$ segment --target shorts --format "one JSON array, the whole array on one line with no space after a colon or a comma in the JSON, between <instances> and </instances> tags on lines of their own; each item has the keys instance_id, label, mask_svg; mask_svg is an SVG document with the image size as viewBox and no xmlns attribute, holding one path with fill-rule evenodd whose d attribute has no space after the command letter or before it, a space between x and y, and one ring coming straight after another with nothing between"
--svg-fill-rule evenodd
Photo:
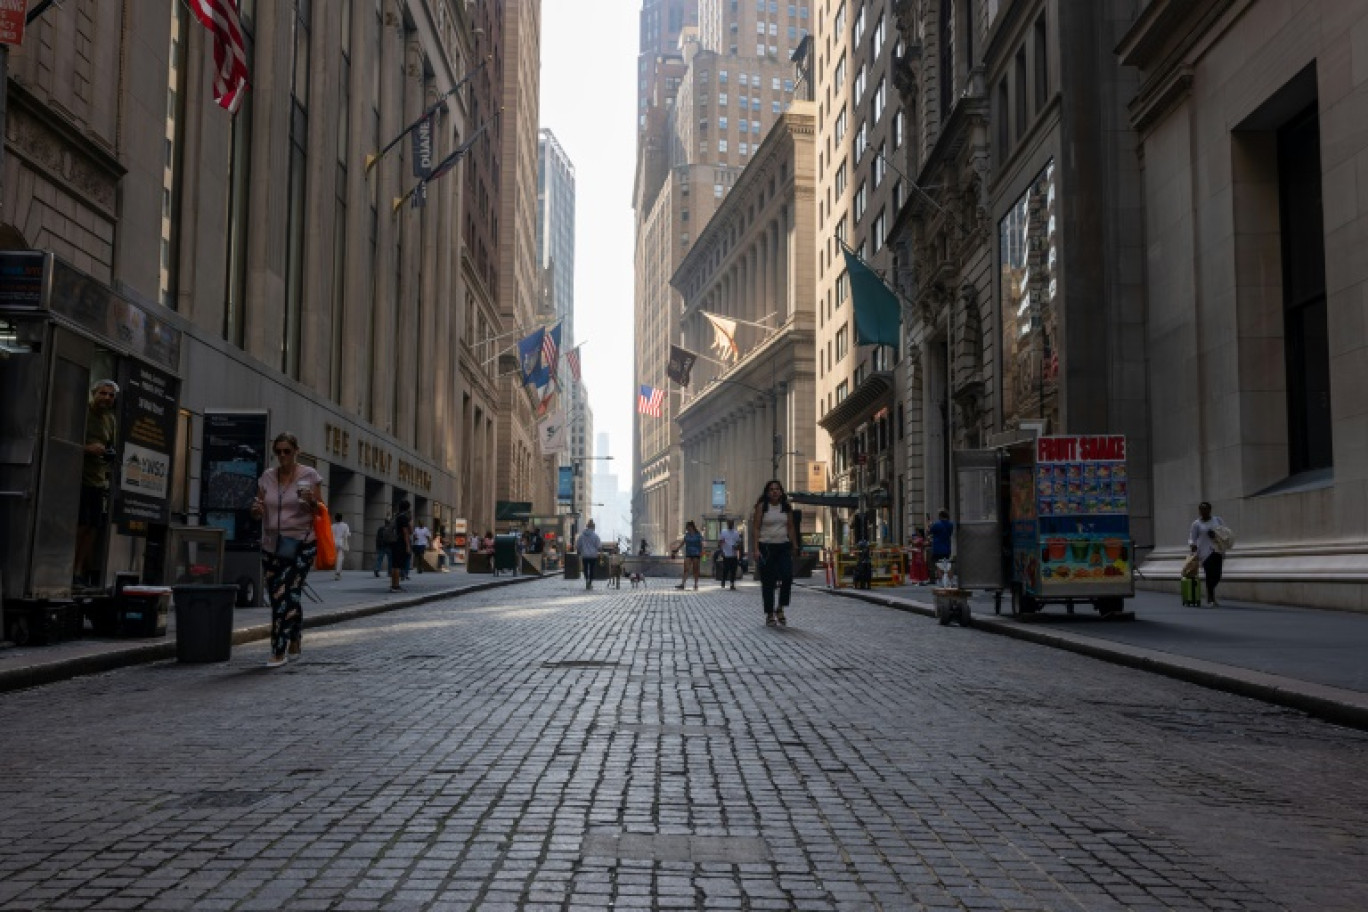
<instances>
[{"instance_id":1,"label":"shorts","mask_svg":"<svg viewBox=\"0 0 1368 912\"><path fill-rule=\"evenodd\" d=\"M108 490L84 485L81 488L78 517L78 525L89 527L102 525L107 520L107 505L106 501Z\"/></svg>"}]
</instances>

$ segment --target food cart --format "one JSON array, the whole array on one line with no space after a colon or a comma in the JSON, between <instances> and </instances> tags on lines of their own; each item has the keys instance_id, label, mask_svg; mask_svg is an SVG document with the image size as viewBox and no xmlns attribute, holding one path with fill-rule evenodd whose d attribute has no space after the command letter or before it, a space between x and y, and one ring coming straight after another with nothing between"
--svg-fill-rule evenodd
<instances>
[{"instance_id":1,"label":"food cart","mask_svg":"<svg viewBox=\"0 0 1368 912\"><path fill-rule=\"evenodd\" d=\"M156 313L44 251L2 251L0 257L0 417L0 575L3 579L3 632L14 641L39 643L80 635L82 604L96 598L112 598L111 577L120 568L138 572L144 582L162 582L179 416L180 331ZM111 476L105 494L83 511L83 477L92 380L117 383L116 435L104 455Z\"/></svg>"},{"instance_id":2,"label":"food cart","mask_svg":"<svg viewBox=\"0 0 1368 912\"><path fill-rule=\"evenodd\" d=\"M1013 610L1029 614L1049 603L1064 603L1071 613L1077 602L1089 602L1103 615L1121 614L1125 599L1134 595L1133 548L1129 530L1126 440L1122 435L1062 435L1041 437L1008 450L1010 532Z\"/></svg>"}]
</instances>

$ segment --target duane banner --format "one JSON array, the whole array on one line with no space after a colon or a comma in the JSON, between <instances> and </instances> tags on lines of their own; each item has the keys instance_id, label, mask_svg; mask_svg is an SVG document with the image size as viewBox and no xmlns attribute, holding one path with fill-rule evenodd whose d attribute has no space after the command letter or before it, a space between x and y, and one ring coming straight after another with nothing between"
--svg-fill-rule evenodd
<instances>
[{"instance_id":1,"label":"duane banner","mask_svg":"<svg viewBox=\"0 0 1368 912\"><path fill-rule=\"evenodd\" d=\"M147 524L165 524L169 518L172 466L179 409L178 403L179 381L168 373L131 360L125 360L121 372L120 458L118 483L115 488L112 516L115 523L124 531L136 534L145 533Z\"/></svg>"}]
</instances>

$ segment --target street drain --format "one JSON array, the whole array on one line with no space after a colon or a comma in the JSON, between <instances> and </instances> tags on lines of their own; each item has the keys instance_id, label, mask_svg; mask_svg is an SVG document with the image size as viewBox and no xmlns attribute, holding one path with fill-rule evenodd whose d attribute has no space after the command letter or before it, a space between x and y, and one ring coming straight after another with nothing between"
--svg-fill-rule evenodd
<instances>
[{"instance_id":1,"label":"street drain","mask_svg":"<svg viewBox=\"0 0 1368 912\"><path fill-rule=\"evenodd\" d=\"M182 808L236 808L249 807L265 799L269 793L253 790L209 790L186 796L181 803Z\"/></svg>"}]
</instances>

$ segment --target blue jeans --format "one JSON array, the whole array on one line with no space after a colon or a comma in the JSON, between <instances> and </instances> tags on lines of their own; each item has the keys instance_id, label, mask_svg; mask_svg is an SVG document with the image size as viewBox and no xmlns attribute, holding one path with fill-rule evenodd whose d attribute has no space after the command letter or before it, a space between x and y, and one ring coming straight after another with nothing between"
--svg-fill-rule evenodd
<instances>
[{"instance_id":1,"label":"blue jeans","mask_svg":"<svg viewBox=\"0 0 1368 912\"><path fill-rule=\"evenodd\" d=\"M582 557L582 568L586 583L586 588L592 588L592 583L599 558L596 556L592 557Z\"/></svg>"},{"instance_id":2,"label":"blue jeans","mask_svg":"<svg viewBox=\"0 0 1368 912\"><path fill-rule=\"evenodd\" d=\"M375 573L387 572L390 559L390 550L387 546L381 548L377 551L374 569ZM382 572L382 564L386 570Z\"/></svg>"}]
</instances>

